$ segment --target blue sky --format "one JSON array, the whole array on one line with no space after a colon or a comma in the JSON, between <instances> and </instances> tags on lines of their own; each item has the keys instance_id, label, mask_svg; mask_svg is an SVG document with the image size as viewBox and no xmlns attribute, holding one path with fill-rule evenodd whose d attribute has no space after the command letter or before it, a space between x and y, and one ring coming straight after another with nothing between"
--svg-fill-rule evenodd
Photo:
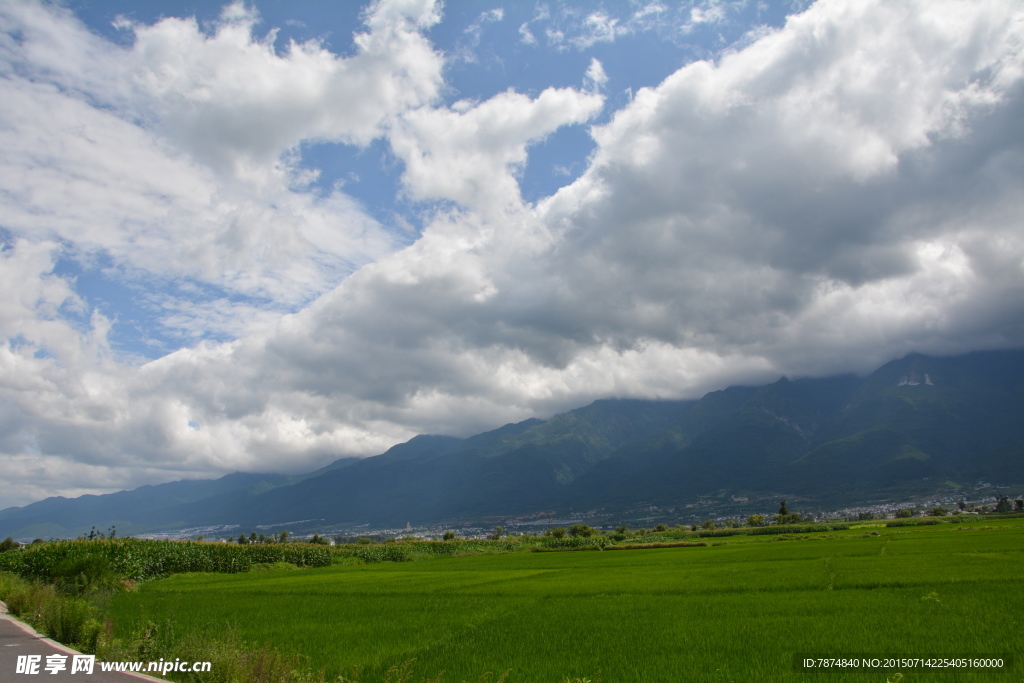
<instances>
[{"instance_id":1,"label":"blue sky","mask_svg":"<svg viewBox=\"0 0 1024 683\"><path fill-rule=\"evenodd\" d=\"M482 3L387 0L366 4L311 2L81 2L11 2L0 7L0 279L9 295L0 306L0 505L236 471L308 471L344 455L373 455L420 432L466 435L532 416L544 417L605 397L688 398L733 383L867 370L911 351L941 354L1024 345L1023 149L1024 19L1019 3L886 0Z\"/></svg>"}]
</instances>

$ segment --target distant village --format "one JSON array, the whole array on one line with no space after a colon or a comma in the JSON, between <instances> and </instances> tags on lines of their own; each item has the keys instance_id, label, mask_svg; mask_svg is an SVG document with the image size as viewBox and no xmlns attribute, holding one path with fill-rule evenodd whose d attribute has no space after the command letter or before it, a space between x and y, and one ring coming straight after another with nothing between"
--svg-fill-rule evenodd
<instances>
[{"instance_id":1,"label":"distant village","mask_svg":"<svg viewBox=\"0 0 1024 683\"><path fill-rule=\"evenodd\" d=\"M610 530L624 523L632 529L654 527L658 525L720 527L735 525L753 514L771 515L784 495L751 497L719 493L714 496L677 506L643 505L615 512L601 509L568 512L542 511L518 517L478 519L417 526L409 522L400 527L374 527L370 525L318 527L317 520L301 520L254 527L261 536L280 538L283 532L294 541L308 540L315 535L331 544L358 542L361 538L376 542L391 539L439 540L449 531L462 540L494 538L497 528L502 536L542 535L548 530L584 523L598 530ZM789 507L805 521L868 521L894 518L898 515L928 516L936 513L974 515L992 512L1021 511L1024 485L995 485L981 480L971 487L929 497L898 501L882 501L866 505L827 509L796 496L788 496ZM138 535L142 538L178 540L186 539L231 541L242 529L237 525L217 525Z\"/></svg>"}]
</instances>

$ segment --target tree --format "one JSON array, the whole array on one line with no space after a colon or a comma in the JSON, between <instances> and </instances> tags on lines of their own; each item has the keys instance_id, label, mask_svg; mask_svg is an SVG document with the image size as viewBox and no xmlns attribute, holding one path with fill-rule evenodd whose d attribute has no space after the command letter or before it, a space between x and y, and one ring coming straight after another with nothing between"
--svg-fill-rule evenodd
<instances>
[{"instance_id":1,"label":"tree","mask_svg":"<svg viewBox=\"0 0 1024 683\"><path fill-rule=\"evenodd\" d=\"M659 523L655 528L654 531L657 532L663 532L668 530L668 526L663 523Z\"/></svg>"},{"instance_id":2,"label":"tree","mask_svg":"<svg viewBox=\"0 0 1024 683\"><path fill-rule=\"evenodd\" d=\"M896 518L908 518L913 516L913 512L909 509L902 509L896 512Z\"/></svg>"},{"instance_id":3,"label":"tree","mask_svg":"<svg viewBox=\"0 0 1024 683\"><path fill-rule=\"evenodd\" d=\"M242 545L247 544L249 543L249 539L242 532L237 539L237 543Z\"/></svg>"},{"instance_id":4,"label":"tree","mask_svg":"<svg viewBox=\"0 0 1024 683\"><path fill-rule=\"evenodd\" d=\"M1014 501L1015 512L1024 512L1024 499L1019 498Z\"/></svg>"},{"instance_id":5,"label":"tree","mask_svg":"<svg viewBox=\"0 0 1024 683\"><path fill-rule=\"evenodd\" d=\"M937 506L932 508L932 509L928 511L928 515L937 517L942 516L947 516L948 511L945 507Z\"/></svg>"},{"instance_id":6,"label":"tree","mask_svg":"<svg viewBox=\"0 0 1024 683\"><path fill-rule=\"evenodd\" d=\"M704 529L716 529L716 524L712 519L707 519L700 525Z\"/></svg>"},{"instance_id":7,"label":"tree","mask_svg":"<svg viewBox=\"0 0 1024 683\"><path fill-rule=\"evenodd\" d=\"M590 537L596 531L588 525L584 524L574 524L569 527L568 535L575 537Z\"/></svg>"},{"instance_id":8,"label":"tree","mask_svg":"<svg viewBox=\"0 0 1024 683\"><path fill-rule=\"evenodd\" d=\"M996 510L997 513L1007 513L1011 512L1012 508L1007 496L1004 496L999 498L997 503Z\"/></svg>"},{"instance_id":9,"label":"tree","mask_svg":"<svg viewBox=\"0 0 1024 683\"><path fill-rule=\"evenodd\" d=\"M764 526L767 524L767 520L763 514L755 514L748 516L746 522L747 526L751 526L755 527Z\"/></svg>"},{"instance_id":10,"label":"tree","mask_svg":"<svg viewBox=\"0 0 1024 683\"><path fill-rule=\"evenodd\" d=\"M321 536L317 533L314 533L309 542L313 544L328 545L329 541L325 538Z\"/></svg>"},{"instance_id":11,"label":"tree","mask_svg":"<svg viewBox=\"0 0 1024 683\"><path fill-rule=\"evenodd\" d=\"M255 531L250 534L249 538L249 542L252 543L256 543L258 539L257 540L257 535ZM261 542L266 539L265 538L261 533L261 538L259 539Z\"/></svg>"},{"instance_id":12,"label":"tree","mask_svg":"<svg viewBox=\"0 0 1024 683\"><path fill-rule=\"evenodd\" d=\"M502 526L495 526L495 533L491 536L491 540L500 540L501 537L504 531Z\"/></svg>"},{"instance_id":13,"label":"tree","mask_svg":"<svg viewBox=\"0 0 1024 683\"><path fill-rule=\"evenodd\" d=\"M784 499L780 501L780 506L778 512L779 515L785 515L789 514L786 504L788 500Z\"/></svg>"},{"instance_id":14,"label":"tree","mask_svg":"<svg viewBox=\"0 0 1024 683\"><path fill-rule=\"evenodd\" d=\"M560 528L555 528L550 530L550 534L555 538L560 539L564 537L566 533L566 529L558 527Z\"/></svg>"},{"instance_id":15,"label":"tree","mask_svg":"<svg viewBox=\"0 0 1024 683\"><path fill-rule=\"evenodd\" d=\"M290 532L286 530L283 530L280 534L280 543L287 543Z\"/></svg>"},{"instance_id":16,"label":"tree","mask_svg":"<svg viewBox=\"0 0 1024 683\"><path fill-rule=\"evenodd\" d=\"M624 523L615 528L615 532L619 534L624 534L627 532L628 528L627 524Z\"/></svg>"},{"instance_id":17,"label":"tree","mask_svg":"<svg viewBox=\"0 0 1024 683\"><path fill-rule=\"evenodd\" d=\"M20 544L14 540L10 535L2 542L0 542L0 552L3 552L17 548Z\"/></svg>"},{"instance_id":18,"label":"tree","mask_svg":"<svg viewBox=\"0 0 1024 683\"><path fill-rule=\"evenodd\" d=\"M443 540L448 541L453 540L457 537L454 531L449 530L444 532L443 536Z\"/></svg>"},{"instance_id":19,"label":"tree","mask_svg":"<svg viewBox=\"0 0 1024 683\"><path fill-rule=\"evenodd\" d=\"M963 499L957 503L958 509L962 511L966 509L966 503Z\"/></svg>"}]
</instances>

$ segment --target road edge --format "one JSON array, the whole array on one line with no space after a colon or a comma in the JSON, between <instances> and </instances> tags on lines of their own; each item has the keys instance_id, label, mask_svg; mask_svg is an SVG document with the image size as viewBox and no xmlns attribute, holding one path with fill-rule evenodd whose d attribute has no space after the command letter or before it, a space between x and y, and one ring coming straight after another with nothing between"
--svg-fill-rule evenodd
<instances>
[{"instance_id":1,"label":"road edge","mask_svg":"<svg viewBox=\"0 0 1024 683\"><path fill-rule=\"evenodd\" d=\"M69 655L83 654L44 635L35 630L32 626L12 615L4 602L0 600L0 619L10 622L30 636L44 642L55 649ZM146 674L125 671L127 672L119 672L137 679L143 681L159 683L168 683L168 679L158 678L150 676Z\"/></svg>"}]
</instances>

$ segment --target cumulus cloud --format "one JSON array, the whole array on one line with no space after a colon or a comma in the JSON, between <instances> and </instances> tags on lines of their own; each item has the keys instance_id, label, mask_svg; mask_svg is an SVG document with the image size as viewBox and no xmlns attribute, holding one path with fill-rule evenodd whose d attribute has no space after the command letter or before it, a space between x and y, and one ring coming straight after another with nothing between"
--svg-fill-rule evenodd
<instances>
[{"instance_id":1,"label":"cumulus cloud","mask_svg":"<svg viewBox=\"0 0 1024 683\"><path fill-rule=\"evenodd\" d=\"M966 349L983 336L993 345L1000 339L947 312L961 300L989 300L989 274L970 252L989 241L999 241L1010 263L1024 253L1018 230L1021 202L1009 188L1021 179L1011 169L1020 158L1022 141L1011 122L1021 106L1020 21L992 21L1013 14L1011 5L820 3L742 51L725 56L719 63L697 62L679 70L656 88L640 90L632 104L594 133L599 148L586 175L545 204L546 220L564 227L566 263L581 281L600 263L607 273L581 302L602 301L593 326L608 325L611 336L626 330L624 344L645 334L674 344L766 354L787 371L799 371L796 359L822 347L830 362L847 347L847 363L860 369L915 348L942 352ZM1020 303L1007 298L989 314L1019 321ZM605 306L615 300L623 316L611 325ZM1020 344L1019 329L997 343ZM840 301L859 301L852 311Z\"/></svg>"},{"instance_id":2,"label":"cumulus cloud","mask_svg":"<svg viewBox=\"0 0 1024 683\"><path fill-rule=\"evenodd\" d=\"M539 140L564 125L584 122L596 114L604 102L601 96L572 89L547 88L536 99L513 91L501 93L482 103L459 101L450 108L422 108L405 114L388 136L395 153L405 162L403 180L414 198L421 199L448 199L475 210L489 218L495 218L521 203L516 171L526 163L528 144Z\"/></svg>"},{"instance_id":3,"label":"cumulus cloud","mask_svg":"<svg viewBox=\"0 0 1024 683\"><path fill-rule=\"evenodd\" d=\"M420 432L466 434L532 415L547 415L605 396L684 397L736 382L768 381L780 375L864 371L909 351L944 353L1024 345L1023 186L1024 14L1015 2L821 2L717 60L687 64L591 131L597 146L582 177L534 206L523 204L516 179L532 145L562 126L589 121L604 103L596 92L549 88L534 96L507 91L483 102L440 103L430 86L376 119L347 112L281 133L266 149L228 140L220 152L231 166L193 154L187 127L159 108L152 131L98 109L36 76L10 91L39 114L65 106L83 114L87 133L67 149L84 160L107 132L138 147L138 171L103 159L88 176L135 179L141 189L95 201L96 221L53 213L47 238L26 239L43 187L89 201L93 179L72 180L63 157L39 142L56 182L23 186L5 156L3 221L20 238L1 252L4 282L30 282L0 308L4 334L0 447L21 477L63 491L51 475L54 458L70 460L81 472L130 471L151 478L157 461L165 473L311 468L338 454L371 454ZM265 204L219 203L237 187L283 161L266 161L306 135L360 142L382 134L403 164L402 187L413 199L435 203L418 240L398 250L387 248L302 306L226 343L202 342L136 368L119 363L104 346L108 320L83 313L77 323L61 312L84 307L71 282L53 273L65 241L97 243L148 273L189 272L186 265L155 264L122 244L175 239L156 188L179 185L172 196L216 197L183 204L221 239L230 239L232 225L257 225L275 235ZM310 229L311 258L350 257L362 242L331 253L336 217L362 215L342 194L330 206L282 180L275 200L292 207L293 232ZM252 17L236 7L215 32L196 39L263 60L322 64L333 75L338 58L294 46L281 57L252 36ZM438 20L436 6L410 3L374 5L365 35L390 35L402 45L421 45L421 29ZM318 271L297 255L283 265L241 260L234 270L215 260L206 277L258 292L261 277L298 281ZM262 237L247 247L245 229L238 236L241 254L252 254ZM27 158L37 148L26 144L9 158ZM200 264L171 248L169 260ZM235 204L253 216L233 223ZM150 163L172 180L157 184ZM238 173L239 162L262 170Z\"/></svg>"},{"instance_id":4,"label":"cumulus cloud","mask_svg":"<svg viewBox=\"0 0 1024 683\"><path fill-rule=\"evenodd\" d=\"M390 116L436 99L440 85L442 60L420 31L439 21L437 7L428 2L380 3L370 9L366 32L355 35L356 54L347 58L336 56L316 41L289 44L281 56L275 51L273 30L260 40L253 35L259 16L239 3L226 8L212 36L200 31L194 19L167 18L151 26L133 26L134 43L131 55L138 65L133 74L142 89L154 98L159 120L174 140L205 162L241 173L256 172L277 160L283 152L304 140L325 140L365 144L380 135Z\"/></svg>"},{"instance_id":5,"label":"cumulus cloud","mask_svg":"<svg viewBox=\"0 0 1024 683\"><path fill-rule=\"evenodd\" d=\"M321 194L306 187L316 173L296 166L295 150L302 141L340 141L361 145L380 135L394 116L437 98L442 60L421 33L440 18L433 3L376 3L367 14L366 31L355 35L356 54L342 59L315 42L290 43L281 55L274 49L273 31L261 40L253 35L259 17L240 3L226 7L211 34L200 30L194 19L167 18L150 26L121 23L134 36L130 47L118 47L86 31L70 13L42 5L18 2L0 8L0 70L7 76L0 113L0 136L6 152L0 162L2 228L15 236L56 239L73 244L79 257L110 259L125 279L190 279L222 288L221 311L235 294L277 311L296 308L337 283L344 274L394 248L393 240L352 199L339 192ZM253 316L245 305L223 320L222 331L240 331ZM219 317L204 321L214 327Z\"/></svg>"}]
</instances>

